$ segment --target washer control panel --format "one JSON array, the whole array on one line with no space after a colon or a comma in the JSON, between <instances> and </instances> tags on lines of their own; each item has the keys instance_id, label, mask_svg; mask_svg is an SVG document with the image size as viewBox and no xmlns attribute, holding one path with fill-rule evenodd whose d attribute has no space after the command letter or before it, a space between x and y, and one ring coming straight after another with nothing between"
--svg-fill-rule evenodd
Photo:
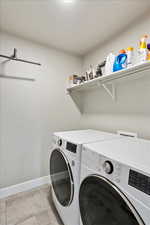
<instances>
[{"instance_id":1,"label":"washer control panel","mask_svg":"<svg viewBox=\"0 0 150 225\"><path fill-rule=\"evenodd\" d=\"M87 167L93 170L97 173L97 172L101 175L108 178L109 179L116 182L116 183L120 183L121 180L122 166L120 163L113 160L109 158L99 154L100 153L91 150L84 147L82 153L82 164Z\"/></svg>"},{"instance_id":2,"label":"washer control panel","mask_svg":"<svg viewBox=\"0 0 150 225\"><path fill-rule=\"evenodd\" d=\"M52 142L52 147L55 148L60 148L64 149L65 145L65 141L61 138L57 136L53 135Z\"/></svg>"},{"instance_id":3,"label":"washer control panel","mask_svg":"<svg viewBox=\"0 0 150 225\"><path fill-rule=\"evenodd\" d=\"M150 195L150 177L147 176L143 174L133 170L130 170L129 173L129 177L128 184L133 187L149 195Z\"/></svg>"},{"instance_id":4,"label":"washer control panel","mask_svg":"<svg viewBox=\"0 0 150 225\"><path fill-rule=\"evenodd\" d=\"M118 183L120 183L121 177L121 165L117 162L107 158L103 157L103 166L102 164L103 172L102 170L103 174L101 175L103 175L109 179Z\"/></svg>"}]
</instances>

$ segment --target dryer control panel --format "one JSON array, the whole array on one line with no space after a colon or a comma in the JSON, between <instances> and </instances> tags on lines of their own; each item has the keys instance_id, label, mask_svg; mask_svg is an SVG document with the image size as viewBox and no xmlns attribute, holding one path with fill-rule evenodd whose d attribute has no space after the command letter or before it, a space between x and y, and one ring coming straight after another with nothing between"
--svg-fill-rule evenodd
<instances>
[{"instance_id":1,"label":"dryer control panel","mask_svg":"<svg viewBox=\"0 0 150 225\"><path fill-rule=\"evenodd\" d=\"M70 142L67 142L66 145L66 149L71 152L74 153L76 153L77 149L77 145Z\"/></svg>"},{"instance_id":2,"label":"dryer control panel","mask_svg":"<svg viewBox=\"0 0 150 225\"><path fill-rule=\"evenodd\" d=\"M77 145L73 143L63 140L63 139L56 136L53 136L52 142L55 147L55 145L62 149L64 149L68 151L73 153L77 153Z\"/></svg>"}]
</instances>

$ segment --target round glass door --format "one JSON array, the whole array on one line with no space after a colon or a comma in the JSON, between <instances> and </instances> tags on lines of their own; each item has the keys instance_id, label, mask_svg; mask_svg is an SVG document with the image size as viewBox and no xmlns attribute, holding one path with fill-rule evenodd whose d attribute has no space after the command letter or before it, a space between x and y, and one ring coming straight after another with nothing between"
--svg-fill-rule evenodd
<instances>
[{"instance_id":1,"label":"round glass door","mask_svg":"<svg viewBox=\"0 0 150 225\"><path fill-rule=\"evenodd\" d=\"M57 199L62 206L69 206L73 200L74 190L73 178L70 166L68 161L66 157L63 152L62 153L59 149L55 149L52 153L50 159L50 173L52 184L53 189L57 198Z\"/></svg>"},{"instance_id":2,"label":"round glass door","mask_svg":"<svg viewBox=\"0 0 150 225\"><path fill-rule=\"evenodd\" d=\"M106 179L103 177L94 175L86 178L82 183L80 189L79 200L81 217L83 225L144 225L144 223L139 215L135 209L123 193L114 185Z\"/></svg>"}]
</instances>

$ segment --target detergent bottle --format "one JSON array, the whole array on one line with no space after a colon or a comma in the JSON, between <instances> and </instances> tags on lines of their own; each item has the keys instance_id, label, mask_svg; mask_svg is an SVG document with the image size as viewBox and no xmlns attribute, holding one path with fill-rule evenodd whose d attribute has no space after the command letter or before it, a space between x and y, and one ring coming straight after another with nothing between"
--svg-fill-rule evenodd
<instances>
[{"instance_id":1,"label":"detergent bottle","mask_svg":"<svg viewBox=\"0 0 150 225\"><path fill-rule=\"evenodd\" d=\"M132 47L128 47L127 50L127 68L131 67L133 64L133 56L134 56L133 52L134 48Z\"/></svg>"},{"instance_id":2,"label":"detergent bottle","mask_svg":"<svg viewBox=\"0 0 150 225\"><path fill-rule=\"evenodd\" d=\"M113 68L113 72L115 72L126 68L127 66L127 55L125 50L123 49L119 51L120 54L116 57L114 63Z\"/></svg>"},{"instance_id":3,"label":"detergent bottle","mask_svg":"<svg viewBox=\"0 0 150 225\"><path fill-rule=\"evenodd\" d=\"M105 75L108 75L112 73L113 71L113 67L115 59L115 55L112 53L111 53L107 56L106 60L105 69Z\"/></svg>"},{"instance_id":4,"label":"detergent bottle","mask_svg":"<svg viewBox=\"0 0 150 225\"><path fill-rule=\"evenodd\" d=\"M147 61L147 52L148 54L147 46L147 42L146 44L148 36L146 35L145 35L141 38L140 42L139 51L138 50L139 56L139 63L143 63Z\"/></svg>"}]
</instances>

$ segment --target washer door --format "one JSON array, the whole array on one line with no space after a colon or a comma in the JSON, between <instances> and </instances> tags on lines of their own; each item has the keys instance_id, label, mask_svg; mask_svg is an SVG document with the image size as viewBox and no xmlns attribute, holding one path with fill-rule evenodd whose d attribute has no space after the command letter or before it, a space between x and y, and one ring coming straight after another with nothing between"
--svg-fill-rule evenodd
<instances>
[{"instance_id":1,"label":"washer door","mask_svg":"<svg viewBox=\"0 0 150 225\"><path fill-rule=\"evenodd\" d=\"M73 199L74 191L74 186L72 173L71 168L67 159L63 152L59 149L55 149L52 153L50 159L50 173L52 184L53 189L57 198L57 199L62 206L69 206L71 203Z\"/></svg>"},{"instance_id":2,"label":"washer door","mask_svg":"<svg viewBox=\"0 0 150 225\"><path fill-rule=\"evenodd\" d=\"M83 225L144 225L144 223L139 215L133 206L123 193L113 184L109 181L103 177L97 175L93 175L88 177L82 182L80 189L79 200L81 217Z\"/></svg>"}]
</instances>

